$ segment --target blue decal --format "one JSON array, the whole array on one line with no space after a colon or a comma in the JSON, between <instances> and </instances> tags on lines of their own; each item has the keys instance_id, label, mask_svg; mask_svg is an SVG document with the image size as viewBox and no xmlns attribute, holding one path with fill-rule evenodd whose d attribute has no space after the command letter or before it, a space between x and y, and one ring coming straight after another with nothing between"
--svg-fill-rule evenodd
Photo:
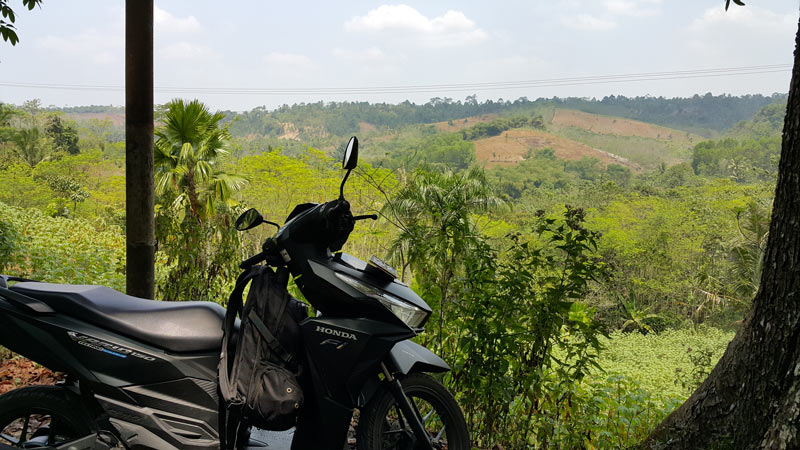
<instances>
[{"instance_id":1,"label":"blue decal","mask_svg":"<svg viewBox=\"0 0 800 450\"><path fill-rule=\"evenodd\" d=\"M116 356L122 358L127 358L127 355L126 355L119 353L103 348L102 351L103 352Z\"/></svg>"}]
</instances>

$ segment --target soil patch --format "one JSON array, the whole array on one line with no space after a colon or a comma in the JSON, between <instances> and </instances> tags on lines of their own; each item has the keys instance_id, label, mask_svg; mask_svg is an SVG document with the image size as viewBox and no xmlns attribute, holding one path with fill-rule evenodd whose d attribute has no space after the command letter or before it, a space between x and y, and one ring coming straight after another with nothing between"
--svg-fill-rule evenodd
<instances>
[{"instance_id":1,"label":"soil patch","mask_svg":"<svg viewBox=\"0 0 800 450\"><path fill-rule=\"evenodd\" d=\"M608 152L591 147L581 143L542 131L529 129L512 129L504 132L498 136L475 141L477 159L488 166L517 164L530 157L532 153L539 149L550 148L554 150L557 157L569 160L579 160L584 157L592 157L598 159L604 167L611 163L623 165L635 170L640 170L639 166L621 157Z\"/></svg>"}]
</instances>

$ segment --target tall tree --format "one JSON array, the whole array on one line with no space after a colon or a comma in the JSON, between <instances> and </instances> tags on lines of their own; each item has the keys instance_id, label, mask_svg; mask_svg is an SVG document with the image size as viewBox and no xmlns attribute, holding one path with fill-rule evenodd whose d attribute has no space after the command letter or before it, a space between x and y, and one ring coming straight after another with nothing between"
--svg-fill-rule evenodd
<instances>
[{"instance_id":1,"label":"tall tree","mask_svg":"<svg viewBox=\"0 0 800 450\"><path fill-rule=\"evenodd\" d=\"M168 300L202 299L207 300L221 300L236 269L239 236L231 225L233 194L245 185L246 179L222 170L220 156L227 153L225 147L230 137L226 128L219 125L224 116L221 112L213 114L197 100L187 103L182 100L175 100L167 104L162 126L156 130L155 157L155 171L157 200L156 217L156 234L159 250L167 257L167 278L159 286L159 292Z\"/></svg>"},{"instance_id":2,"label":"tall tree","mask_svg":"<svg viewBox=\"0 0 800 450\"><path fill-rule=\"evenodd\" d=\"M64 151L70 154L78 154L80 151L78 144L78 133L74 126L64 123L62 119L57 115L55 114L51 116L45 129L46 134L51 138L55 147Z\"/></svg>"},{"instance_id":3,"label":"tall tree","mask_svg":"<svg viewBox=\"0 0 800 450\"><path fill-rule=\"evenodd\" d=\"M784 128L778 179L759 289L742 330L738 333L713 371L684 404L663 421L642 446L646 448L695 449L718 448L753 449L779 449L800 448L800 29L799 25Z\"/></svg>"},{"instance_id":4,"label":"tall tree","mask_svg":"<svg viewBox=\"0 0 800 450\"><path fill-rule=\"evenodd\" d=\"M154 226L153 142L154 116L153 91L153 0L126 0L126 58L125 63L126 107L125 112L126 148L126 290L129 295L145 298L154 298L154 263L155 247Z\"/></svg>"}]
</instances>

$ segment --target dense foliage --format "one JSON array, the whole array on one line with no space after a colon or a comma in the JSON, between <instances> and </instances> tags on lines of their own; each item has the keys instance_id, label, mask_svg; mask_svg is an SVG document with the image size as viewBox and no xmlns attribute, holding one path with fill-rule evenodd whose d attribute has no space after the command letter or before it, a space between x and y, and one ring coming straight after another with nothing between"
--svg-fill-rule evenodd
<instances>
[{"instance_id":1,"label":"dense foliage","mask_svg":"<svg viewBox=\"0 0 800 450\"><path fill-rule=\"evenodd\" d=\"M544 128L543 120L541 116L534 117L518 116L513 116L506 118L499 118L488 122L480 123L460 131L462 136L466 140L475 140L484 137L495 136L499 135L505 130L524 127L540 128Z\"/></svg>"}]
</instances>

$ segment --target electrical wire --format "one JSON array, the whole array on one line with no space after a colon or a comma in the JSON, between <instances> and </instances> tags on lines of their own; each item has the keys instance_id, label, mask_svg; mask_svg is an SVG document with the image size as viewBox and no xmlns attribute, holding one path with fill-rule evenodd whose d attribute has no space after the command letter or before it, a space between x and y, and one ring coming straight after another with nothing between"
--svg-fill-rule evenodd
<instances>
[{"instance_id":1,"label":"electrical wire","mask_svg":"<svg viewBox=\"0 0 800 450\"><path fill-rule=\"evenodd\" d=\"M455 84L409 85L397 86L345 87L293 88L182 87L178 86L156 86L153 91L162 93L183 94L257 95L326 95L389 94L400 93L404 94L499 90L620 83L717 77L756 75L774 73L783 73L791 70L792 64L773 64L769 65L639 73L526 80ZM81 91L124 91L124 86L112 85L85 85L0 81L2 87Z\"/></svg>"}]
</instances>

